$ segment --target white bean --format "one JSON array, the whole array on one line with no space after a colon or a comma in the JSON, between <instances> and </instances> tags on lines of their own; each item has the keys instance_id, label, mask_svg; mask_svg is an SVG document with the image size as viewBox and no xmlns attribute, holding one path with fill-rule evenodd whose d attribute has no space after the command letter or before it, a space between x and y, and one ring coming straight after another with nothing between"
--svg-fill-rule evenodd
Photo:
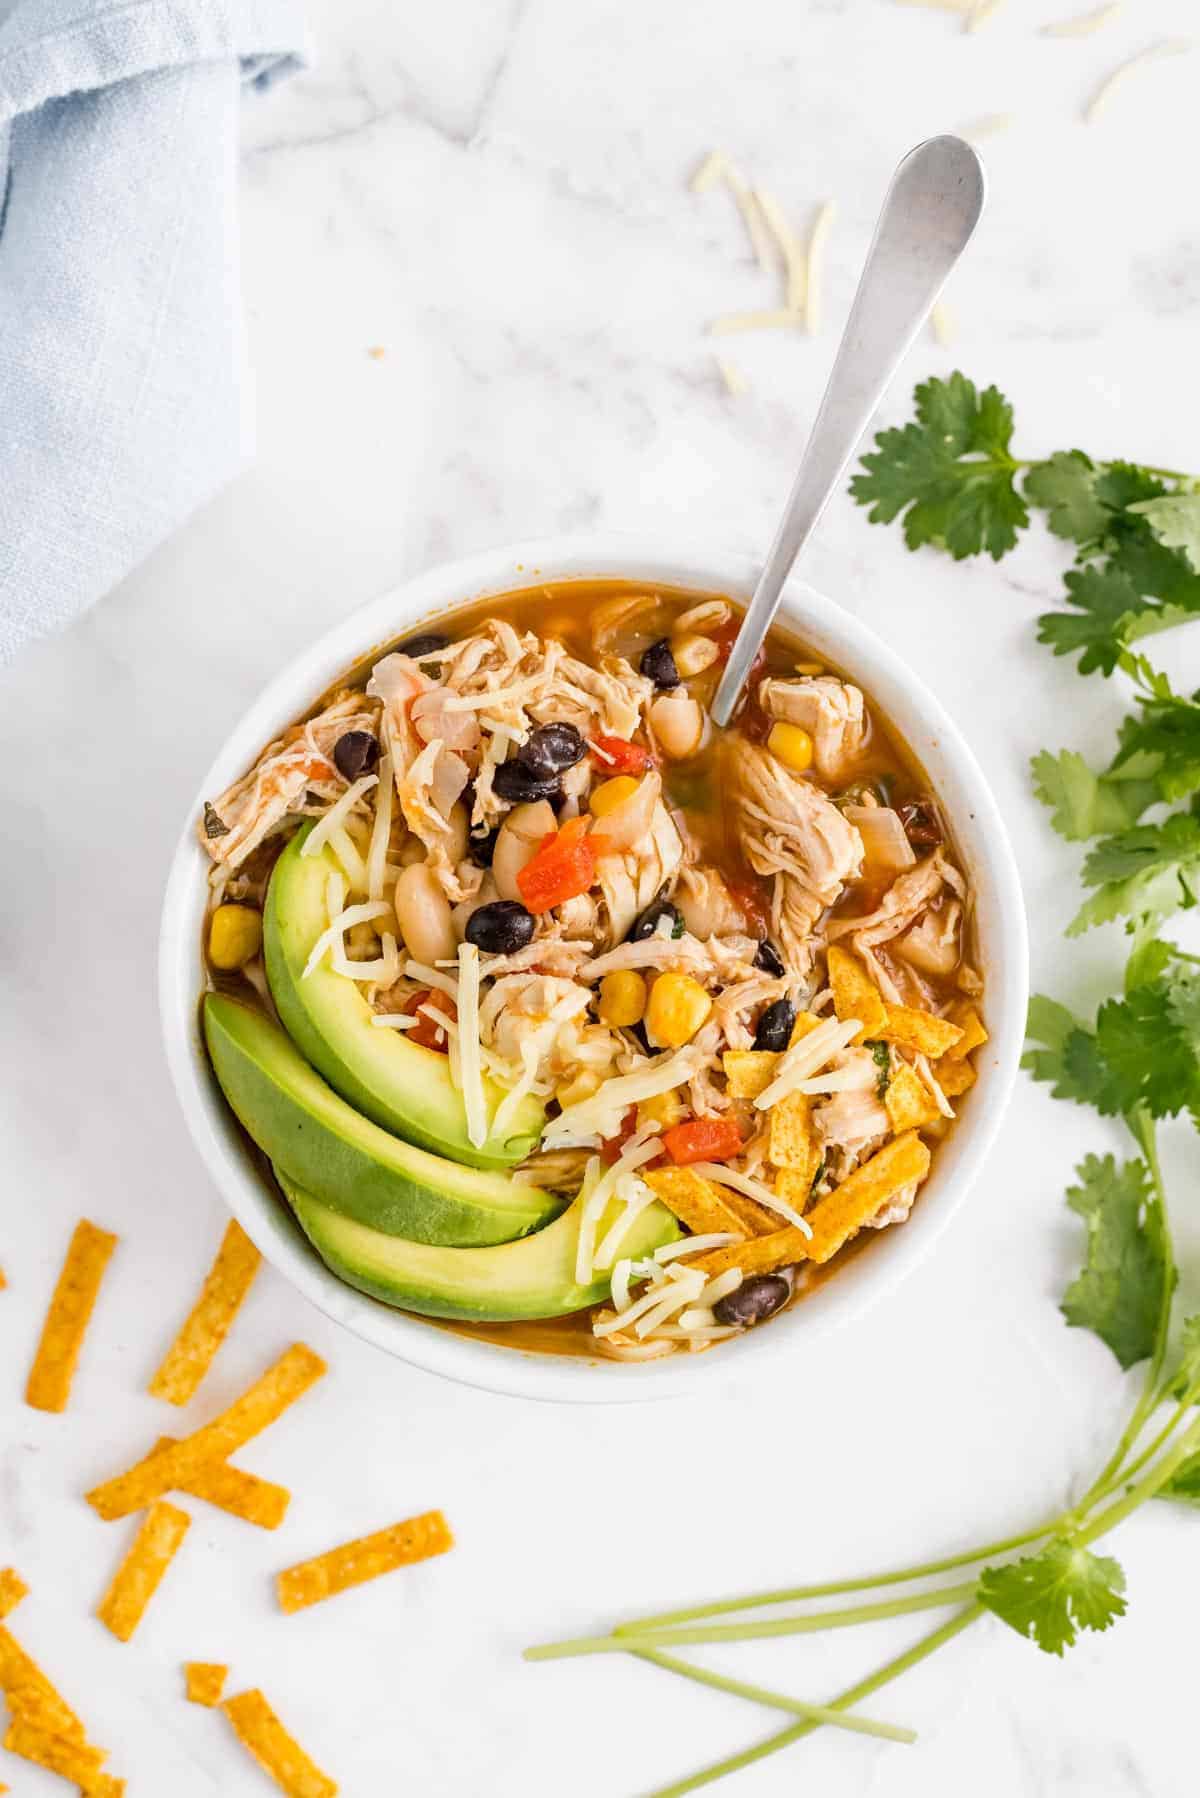
<instances>
[{"instance_id":1,"label":"white bean","mask_svg":"<svg viewBox=\"0 0 1200 1798\"><path fill-rule=\"evenodd\" d=\"M454 957L457 952L457 943L449 901L429 865L423 863L406 867L396 881L395 906L400 931L410 958L429 965Z\"/></svg>"},{"instance_id":2,"label":"white bean","mask_svg":"<svg viewBox=\"0 0 1200 1798\"><path fill-rule=\"evenodd\" d=\"M671 648L678 672L685 680L697 675L716 663L719 652L717 644L709 637L692 633L685 633L672 640Z\"/></svg>"},{"instance_id":3,"label":"white bean","mask_svg":"<svg viewBox=\"0 0 1200 1798\"><path fill-rule=\"evenodd\" d=\"M698 702L681 687L658 696L650 706L649 721L657 742L667 756L676 760L686 759L699 751L705 735L706 716Z\"/></svg>"},{"instance_id":4,"label":"white bean","mask_svg":"<svg viewBox=\"0 0 1200 1798\"><path fill-rule=\"evenodd\" d=\"M466 856L469 830L469 819L466 806L459 800L452 808L447 821L447 835L446 846L451 864L457 864Z\"/></svg>"},{"instance_id":5,"label":"white bean","mask_svg":"<svg viewBox=\"0 0 1200 1798\"><path fill-rule=\"evenodd\" d=\"M516 877L532 858L544 837L556 829L556 817L548 800L516 805L506 817L500 829L492 858L492 873L497 892L502 899L520 901L521 896Z\"/></svg>"}]
</instances>

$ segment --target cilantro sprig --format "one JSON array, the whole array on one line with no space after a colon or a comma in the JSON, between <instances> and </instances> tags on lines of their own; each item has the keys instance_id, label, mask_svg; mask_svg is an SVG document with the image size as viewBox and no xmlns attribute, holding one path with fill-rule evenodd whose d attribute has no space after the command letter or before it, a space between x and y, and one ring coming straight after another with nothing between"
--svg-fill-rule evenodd
<instances>
[{"instance_id":1,"label":"cilantro sprig","mask_svg":"<svg viewBox=\"0 0 1200 1798\"><path fill-rule=\"evenodd\" d=\"M1174 1119L1200 1130L1200 960L1163 933L1165 925L1200 899L1200 694L1180 695L1132 644L1200 612L1200 495L1186 476L1120 462L1096 463L1076 449L1031 464L1012 457L1012 411L1002 396L956 375L917 387L915 421L880 434L852 488L877 523L902 518L908 546L937 545L956 557L1009 552L1035 509L1076 554L1066 579L1067 609L1040 619L1039 637L1055 654L1078 653L1081 674L1097 669L1129 679L1130 709L1118 724L1109 765L1096 771L1072 748L1033 757L1033 788L1062 839L1086 846L1079 874L1088 895L1068 928L1069 937L1116 921L1128 933L1128 956L1090 1022L1057 1000L1039 996L1031 1003L1024 1068L1056 1098L1090 1108L1100 1130L1123 1132L1127 1150L1086 1155L1065 1200L1083 1227L1082 1265L1061 1296L1063 1319L1102 1342L1123 1370L1142 1369L1141 1387L1107 1460L1076 1504L999 1541L912 1567L709 1602L619 1624L611 1633L528 1650L532 1660L607 1652L627 1653L676 1675L787 1713L787 1725L765 1740L659 1789L649 1798L681 1798L830 1724L897 1741L912 1735L859 1712L856 1706L989 1614L1048 1653L1059 1657L1085 1632L1104 1632L1126 1613L1126 1579L1118 1560L1092 1549L1150 1499L1200 1510L1200 1316L1175 1320L1179 1284L1157 1132ZM934 1609L950 1614L910 1647L821 1706L716 1673L672 1651L698 1643L726 1643L869 1624Z\"/></svg>"},{"instance_id":2,"label":"cilantro sprig","mask_svg":"<svg viewBox=\"0 0 1200 1798\"><path fill-rule=\"evenodd\" d=\"M915 388L915 420L880 432L851 483L851 493L877 524L901 518L907 547L933 546L960 560L986 553L997 561L1013 549L1034 512L1040 512L1052 534L1074 545L1075 565L1065 576L1065 608L1038 619L1038 637L1057 655L1078 655L1080 672L1112 673L1131 646L1142 638L1200 615L1200 494L1193 476L1121 461L1096 462L1079 449L1061 450L1041 460L1021 460L1012 455L1013 409L993 385L982 391L957 371L947 379L931 379Z\"/></svg>"}]
</instances>

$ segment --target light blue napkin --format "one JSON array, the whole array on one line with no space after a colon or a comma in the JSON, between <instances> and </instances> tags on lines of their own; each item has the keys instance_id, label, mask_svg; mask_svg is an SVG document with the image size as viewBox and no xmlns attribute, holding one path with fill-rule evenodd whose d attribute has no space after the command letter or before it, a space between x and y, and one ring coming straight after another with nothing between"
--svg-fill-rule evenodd
<instances>
[{"instance_id":1,"label":"light blue napkin","mask_svg":"<svg viewBox=\"0 0 1200 1798\"><path fill-rule=\"evenodd\" d=\"M299 0L0 0L0 665L23 644L66 623L111 587L242 465L250 449L243 369L237 242L236 136L241 93L296 66L304 43Z\"/></svg>"}]
</instances>

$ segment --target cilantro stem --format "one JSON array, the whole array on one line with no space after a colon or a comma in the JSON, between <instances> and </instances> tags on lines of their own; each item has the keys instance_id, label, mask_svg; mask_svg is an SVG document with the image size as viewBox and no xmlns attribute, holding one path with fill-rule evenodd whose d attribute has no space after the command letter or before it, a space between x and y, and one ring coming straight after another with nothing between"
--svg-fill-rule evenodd
<instances>
[{"instance_id":1,"label":"cilantro stem","mask_svg":"<svg viewBox=\"0 0 1200 1798\"><path fill-rule=\"evenodd\" d=\"M973 1602L906 1651L842 1692L829 1705L832 1710L845 1710L877 1691L928 1657L976 1621L984 1609L978 1602ZM769 1756L812 1733L819 1725L809 1720L802 1720L751 1748L712 1764L679 1781L648 1794L646 1798L683 1798L687 1794Z\"/></svg>"},{"instance_id":2,"label":"cilantro stem","mask_svg":"<svg viewBox=\"0 0 1200 1798\"><path fill-rule=\"evenodd\" d=\"M1107 1497L1121 1484L1129 1480L1160 1451L1199 1396L1193 1387L1179 1402L1166 1423L1145 1449L1130 1463L1121 1467L1118 1472L1098 1498Z\"/></svg>"},{"instance_id":3,"label":"cilantro stem","mask_svg":"<svg viewBox=\"0 0 1200 1798\"><path fill-rule=\"evenodd\" d=\"M869 1718L831 1706L818 1705L795 1699L760 1686L736 1680L651 1648L640 1649L630 1645L628 1653L670 1672L746 1700L795 1714L815 1724L840 1728L856 1733L911 1745L917 1740L916 1731Z\"/></svg>"},{"instance_id":4,"label":"cilantro stem","mask_svg":"<svg viewBox=\"0 0 1200 1798\"><path fill-rule=\"evenodd\" d=\"M640 1630L636 1637L637 1644L672 1646L709 1642L727 1642L763 1639L818 1632L885 1620L924 1610L959 1604L974 1596L973 1582L923 1593L845 1609L816 1612L803 1616L721 1626L701 1625L693 1628ZM612 1634L539 1645L524 1651L526 1660L545 1660L608 1652L629 1652L632 1638Z\"/></svg>"},{"instance_id":5,"label":"cilantro stem","mask_svg":"<svg viewBox=\"0 0 1200 1798\"><path fill-rule=\"evenodd\" d=\"M1148 1499L1152 1498L1161 1486L1169 1480L1179 1467L1200 1445L1200 1420L1196 1420L1179 1438L1174 1449L1160 1460L1132 1487L1075 1536L1077 1543L1086 1546L1109 1532Z\"/></svg>"},{"instance_id":6,"label":"cilantro stem","mask_svg":"<svg viewBox=\"0 0 1200 1798\"><path fill-rule=\"evenodd\" d=\"M639 1635L643 1632L751 1609L868 1591L933 1576L995 1557L1043 1538L1058 1526L1060 1518L1056 1515L1036 1527L978 1548L910 1567L838 1581L779 1589L651 1615L616 1625L616 1635Z\"/></svg>"}]
</instances>

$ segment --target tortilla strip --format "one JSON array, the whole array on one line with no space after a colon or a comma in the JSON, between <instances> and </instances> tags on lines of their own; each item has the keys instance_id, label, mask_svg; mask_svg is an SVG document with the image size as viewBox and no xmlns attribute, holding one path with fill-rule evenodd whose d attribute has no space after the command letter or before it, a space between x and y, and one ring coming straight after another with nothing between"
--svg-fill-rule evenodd
<instances>
[{"instance_id":1,"label":"tortilla strip","mask_svg":"<svg viewBox=\"0 0 1200 1798\"><path fill-rule=\"evenodd\" d=\"M191 1524L190 1515L165 1501L159 1501L149 1509L133 1542L97 1610L97 1616L121 1642L129 1641Z\"/></svg>"},{"instance_id":2,"label":"tortilla strip","mask_svg":"<svg viewBox=\"0 0 1200 1798\"><path fill-rule=\"evenodd\" d=\"M965 1032L960 1026L926 1011L889 1003L886 1007L886 1022L874 1033L880 1038L936 1060L951 1050L963 1039Z\"/></svg>"},{"instance_id":3,"label":"tortilla strip","mask_svg":"<svg viewBox=\"0 0 1200 1798\"><path fill-rule=\"evenodd\" d=\"M794 1226L787 1226L768 1235L758 1237L749 1242L711 1251L688 1261L689 1268L699 1268L711 1277L735 1267L740 1269L746 1278L797 1263L807 1256L810 1240L805 1232Z\"/></svg>"},{"instance_id":4,"label":"tortilla strip","mask_svg":"<svg viewBox=\"0 0 1200 1798\"><path fill-rule=\"evenodd\" d=\"M201 1499L244 1521L272 1530L280 1525L288 1510L292 1493L286 1488L227 1462L201 1464L186 1482L178 1485L176 1490ZM156 1452L176 1444L180 1439L164 1435L156 1445Z\"/></svg>"},{"instance_id":5,"label":"tortilla strip","mask_svg":"<svg viewBox=\"0 0 1200 1798\"><path fill-rule=\"evenodd\" d=\"M6 1617L29 1592L30 1588L17 1572L11 1568L0 1569L0 1619Z\"/></svg>"},{"instance_id":6,"label":"tortilla strip","mask_svg":"<svg viewBox=\"0 0 1200 1798\"><path fill-rule=\"evenodd\" d=\"M14 1717L2 1740L4 1748L32 1763L74 1782L83 1793L91 1795L97 1791L104 1753L81 1742L37 1727L19 1715Z\"/></svg>"},{"instance_id":7,"label":"tortilla strip","mask_svg":"<svg viewBox=\"0 0 1200 1798\"><path fill-rule=\"evenodd\" d=\"M821 1158L821 1151L814 1139L811 1116L811 1102L808 1095L791 1091L769 1109L768 1159L774 1167L806 1174L809 1187Z\"/></svg>"},{"instance_id":8,"label":"tortilla strip","mask_svg":"<svg viewBox=\"0 0 1200 1798\"><path fill-rule=\"evenodd\" d=\"M82 1742L87 1738L83 1723L60 1695L47 1677L6 1628L0 1624L0 1691L4 1692L11 1710L28 1718L31 1724L52 1734Z\"/></svg>"},{"instance_id":9,"label":"tortilla strip","mask_svg":"<svg viewBox=\"0 0 1200 1798\"><path fill-rule=\"evenodd\" d=\"M453 1536L441 1511L431 1511L335 1548L322 1555L283 1571L276 1577L280 1607L289 1614L394 1570L447 1552L454 1544Z\"/></svg>"},{"instance_id":10,"label":"tortilla strip","mask_svg":"<svg viewBox=\"0 0 1200 1798\"><path fill-rule=\"evenodd\" d=\"M217 1256L206 1277L198 1299L150 1383L149 1393L179 1407L185 1405L193 1396L221 1346L261 1264L262 1256L235 1219L229 1221Z\"/></svg>"},{"instance_id":11,"label":"tortilla strip","mask_svg":"<svg viewBox=\"0 0 1200 1798\"><path fill-rule=\"evenodd\" d=\"M894 1134L899 1135L910 1129L921 1129L936 1121L941 1114L928 1089L908 1064L893 1057L894 1067L884 1098L884 1103Z\"/></svg>"},{"instance_id":12,"label":"tortilla strip","mask_svg":"<svg viewBox=\"0 0 1200 1798\"><path fill-rule=\"evenodd\" d=\"M154 1452L121 1475L92 1490L86 1497L100 1516L109 1521L146 1506L170 1490L185 1488L205 1465L222 1461L269 1425L327 1371L323 1360L303 1344L293 1344L241 1397L209 1423L161 1452Z\"/></svg>"},{"instance_id":13,"label":"tortilla strip","mask_svg":"<svg viewBox=\"0 0 1200 1798\"><path fill-rule=\"evenodd\" d=\"M827 950L827 968L829 985L833 995L834 1009L839 1021L857 1017L864 1026L852 1041L857 1045L880 1035L886 1022L887 1008L876 985L856 955L832 943Z\"/></svg>"},{"instance_id":14,"label":"tortilla strip","mask_svg":"<svg viewBox=\"0 0 1200 1798\"><path fill-rule=\"evenodd\" d=\"M948 1009L948 1018L961 1027L964 1033L963 1037L946 1052L947 1059L964 1059L991 1039L975 1007L969 1000L961 999L954 1002Z\"/></svg>"},{"instance_id":15,"label":"tortilla strip","mask_svg":"<svg viewBox=\"0 0 1200 1798\"><path fill-rule=\"evenodd\" d=\"M77 1224L45 1319L37 1353L27 1381L25 1400L31 1407L60 1414L66 1407L75 1370L102 1277L119 1238L84 1219Z\"/></svg>"},{"instance_id":16,"label":"tortilla strip","mask_svg":"<svg viewBox=\"0 0 1200 1798\"><path fill-rule=\"evenodd\" d=\"M224 1685L229 1673L228 1664L189 1662L184 1664L187 1701L209 1707L215 1707L220 1704Z\"/></svg>"},{"instance_id":17,"label":"tortilla strip","mask_svg":"<svg viewBox=\"0 0 1200 1798\"><path fill-rule=\"evenodd\" d=\"M734 1217L739 1228L748 1236L760 1236L773 1233L779 1229L780 1216L753 1198L723 1185L719 1190L721 1203Z\"/></svg>"},{"instance_id":18,"label":"tortilla strip","mask_svg":"<svg viewBox=\"0 0 1200 1798\"><path fill-rule=\"evenodd\" d=\"M959 1097L975 1084L977 1076L974 1068L970 1062L947 1055L939 1065L935 1076L944 1094L949 1098Z\"/></svg>"},{"instance_id":19,"label":"tortilla strip","mask_svg":"<svg viewBox=\"0 0 1200 1798\"><path fill-rule=\"evenodd\" d=\"M729 1097L752 1100L758 1097L772 1081L779 1058L775 1051L752 1050L728 1050L723 1053L722 1061Z\"/></svg>"},{"instance_id":20,"label":"tortilla strip","mask_svg":"<svg viewBox=\"0 0 1200 1798\"><path fill-rule=\"evenodd\" d=\"M644 1170L642 1176L663 1204L694 1234L725 1233L747 1235L747 1229L727 1204L724 1191L719 1192L712 1183L685 1166Z\"/></svg>"},{"instance_id":21,"label":"tortilla strip","mask_svg":"<svg viewBox=\"0 0 1200 1798\"><path fill-rule=\"evenodd\" d=\"M242 1743L289 1798L336 1798L338 1785L319 1770L286 1729L258 1689L250 1689L223 1702L222 1708Z\"/></svg>"}]
</instances>

